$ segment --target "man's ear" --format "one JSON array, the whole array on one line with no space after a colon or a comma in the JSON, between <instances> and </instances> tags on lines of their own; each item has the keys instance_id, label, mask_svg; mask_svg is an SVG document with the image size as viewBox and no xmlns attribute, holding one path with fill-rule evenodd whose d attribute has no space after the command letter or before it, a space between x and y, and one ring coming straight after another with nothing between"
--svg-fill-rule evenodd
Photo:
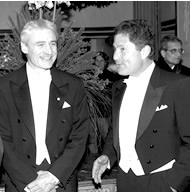
<instances>
[{"instance_id":1,"label":"man's ear","mask_svg":"<svg viewBox=\"0 0 190 192\"><path fill-rule=\"evenodd\" d=\"M165 50L161 50L160 53L163 58L165 58L166 52Z\"/></svg>"},{"instance_id":2,"label":"man's ear","mask_svg":"<svg viewBox=\"0 0 190 192\"><path fill-rule=\"evenodd\" d=\"M145 45L141 50L141 55L142 59L146 59L149 55L151 52L151 47L149 45Z\"/></svg>"},{"instance_id":3,"label":"man's ear","mask_svg":"<svg viewBox=\"0 0 190 192\"><path fill-rule=\"evenodd\" d=\"M26 44L21 42L21 49L24 54L27 54L28 52L28 48Z\"/></svg>"}]
</instances>

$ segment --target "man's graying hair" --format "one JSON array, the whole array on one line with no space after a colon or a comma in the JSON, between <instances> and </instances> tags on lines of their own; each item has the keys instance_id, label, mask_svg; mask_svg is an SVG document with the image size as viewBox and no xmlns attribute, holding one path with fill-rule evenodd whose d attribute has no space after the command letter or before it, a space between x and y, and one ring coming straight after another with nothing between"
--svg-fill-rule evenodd
<instances>
[{"instance_id":1,"label":"man's graying hair","mask_svg":"<svg viewBox=\"0 0 190 192\"><path fill-rule=\"evenodd\" d=\"M55 24L54 23L47 20L41 19L37 19L39 20L32 20L26 23L21 32L20 38L22 43L28 44L27 43L28 41L33 32L33 30L46 29L52 30L53 32L56 36L58 38L57 28Z\"/></svg>"},{"instance_id":2,"label":"man's graying hair","mask_svg":"<svg viewBox=\"0 0 190 192\"><path fill-rule=\"evenodd\" d=\"M161 46L160 44L161 48L160 46L160 51L163 50L167 50L168 48L168 43L171 42L179 42L182 46L182 41L177 37L173 35L166 35L168 36L164 36L161 41Z\"/></svg>"},{"instance_id":3,"label":"man's graying hair","mask_svg":"<svg viewBox=\"0 0 190 192\"><path fill-rule=\"evenodd\" d=\"M146 20L126 20L128 21L124 21L118 25L115 29L114 36L118 34L128 35L130 41L135 44L137 49L140 50L146 45L148 45L151 47L151 51L148 57L151 59L153 58L155 50L154 46L155 40L155 36L153 32L152 27L149 25L148 24Z\"/></svg>"}]
</instances>

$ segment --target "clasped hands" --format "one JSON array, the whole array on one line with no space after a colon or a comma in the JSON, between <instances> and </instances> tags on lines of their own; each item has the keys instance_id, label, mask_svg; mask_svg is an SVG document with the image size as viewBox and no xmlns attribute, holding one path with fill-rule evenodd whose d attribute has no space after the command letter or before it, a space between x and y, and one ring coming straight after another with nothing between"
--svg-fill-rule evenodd
<instances>
[{"instance_id":1,"label":"clasped hands","mask_svg":"<svg viewBox=\"0 0 190 192\"><path fill-rule=\"evenodd\" d=\"M34 181L33 181L26 186L25 191L30 192L56 192L56 188L58 187L57 184L58 184L55 180L50 172L46 171L39 171L37 172L38 176Z\"/></svg>"}]
</instances>

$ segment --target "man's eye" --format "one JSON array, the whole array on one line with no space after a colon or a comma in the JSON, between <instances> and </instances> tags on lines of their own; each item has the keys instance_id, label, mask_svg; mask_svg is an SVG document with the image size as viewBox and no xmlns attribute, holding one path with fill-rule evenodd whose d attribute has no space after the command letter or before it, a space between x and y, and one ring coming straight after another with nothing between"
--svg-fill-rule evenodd
<instances>
[{"instance_id":1,"label":"man's eye","mask_svg":"<svg viewBox=\"0 0 190 192\"><path fill-rule=\"evenodd\" d=\"M44 44L41 43L37 45L39 47L43 47Z\"/></svg>"},{"instance_id":2,"label":"man's eye","mask_svg":"<svg viewBox=\"0 0 190 192\"><path fill-rule=\"evenodd\" d=\"M53 46L57 46L57 43L56 42L52 42L51 45Z\"/></svg>"}]
</instances>

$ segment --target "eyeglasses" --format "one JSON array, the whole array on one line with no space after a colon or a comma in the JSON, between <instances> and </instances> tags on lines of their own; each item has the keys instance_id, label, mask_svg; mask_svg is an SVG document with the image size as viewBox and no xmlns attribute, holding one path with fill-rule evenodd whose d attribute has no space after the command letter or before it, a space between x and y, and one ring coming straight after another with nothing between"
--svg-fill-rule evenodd
<instances>
[{"instance_id":1,"label":"eyeglasses","mask_svg":"<svg viewBox=\"0 0 190 192\"><path fill-rule=\"evenodd\" d=\"M184 54L184 49L172 49L170 50L166 49L166 51L168 51L173 55L175 55L177 53Z\"/></svg>"}]
</instances>

